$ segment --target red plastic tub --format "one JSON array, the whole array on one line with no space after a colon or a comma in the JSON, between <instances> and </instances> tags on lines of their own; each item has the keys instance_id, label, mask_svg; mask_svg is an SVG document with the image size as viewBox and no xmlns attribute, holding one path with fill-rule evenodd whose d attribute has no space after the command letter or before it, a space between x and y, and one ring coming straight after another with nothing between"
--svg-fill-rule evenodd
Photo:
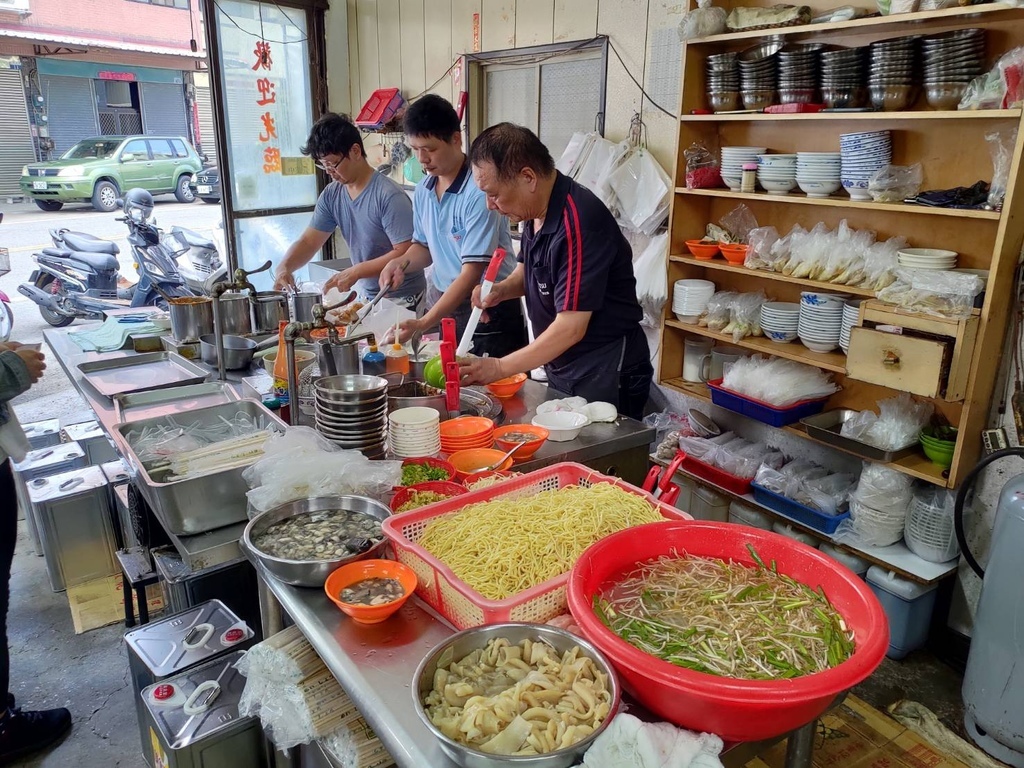
<instances>
[{"instance_id":1,"label":"red plastic tub","mask_svg":"<svg viewBox=\"0 0 1024 768\"><path fill-rule=\"evenodd\" d=\"M613 534L588 548L571 571L567 593L570 611L586 637L613 662L628 692L656 715L687 729L715 733L727 741L755 741L775 737L811 722L827 710L837 696L867 678L882 661L889 643L888 623L882 607L866 583L826 555L796 541L771 532L706 521L652 523ZM814 588L820 585L854 634L855 653L838 667L792 680L762 681L730 679L681 668L646 654L617 636L599 620L592 610L592 598L620 580L640 563L676 553L721 558L753 566L753 561L745 545L751 544L766 563L775 560L779 571Z\"/></svg>"},{"instance_id":2,"label":"red plastic tub","mask_svg":"<svg viewBox=\"0 0 1024 768\"><path fill-rule=\"evenodd\" d=\"M432 457L419 457L417 458L408 458L402 461L402 467L413 465L423 465L442 470L448 474L445 480L451 481L455 478L456 472L455 468L450 462Z\"/></svg>"},{"instance_id":3,"label":"red plastic tub","mask_svg":"<svg viewBox=\"0 0 1024 768\"><path fill-rule=\"evenodd\" d=\"M421 483L398 488L391 501L390 506L392 512L398 514L398 510L413 497L414 492L419 491L432 492L443 495L447 498L464 495L468 492L465 487L455 482L447 481L429 481Z\"/></svg>"}]
</instances>

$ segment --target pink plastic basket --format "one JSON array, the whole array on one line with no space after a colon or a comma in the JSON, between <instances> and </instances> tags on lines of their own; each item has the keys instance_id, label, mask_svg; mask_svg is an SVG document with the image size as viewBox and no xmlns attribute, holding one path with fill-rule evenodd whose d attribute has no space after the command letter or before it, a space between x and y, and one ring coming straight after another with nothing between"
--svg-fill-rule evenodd
<instances>
[{"instance_id":1,"label":"pink plastic basket","mask_svg":"<svg viewBox=\"0 0 1024 768\"><path fill-rule=\"evenodd\" d=\"M654 499L651 495L617 478L605 476L577 463L560 463L460 496L440 501L386 520L382 524L384 533L391 542L398 561L412 568L418 576L417 594L458 629L503 622L544 622L567 611L566 585L568 581L568 572L503 600L488 599L463 582L445 565L417 544L427 526L437 518L458 513L466 506L500 498L515 498L574 485L588 487L599 482L608 482L645 499L667 519L691 519L689 515Z\"/></svg>"}]
</instances>

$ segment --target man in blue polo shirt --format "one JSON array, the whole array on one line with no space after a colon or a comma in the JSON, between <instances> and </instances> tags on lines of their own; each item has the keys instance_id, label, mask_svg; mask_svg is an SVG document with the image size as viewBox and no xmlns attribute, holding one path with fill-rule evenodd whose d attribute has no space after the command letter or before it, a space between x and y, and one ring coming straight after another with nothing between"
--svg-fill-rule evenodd
<instances>
[{"instance_id":1,"label":"man in blue polo shirt","mask_svg":"<svg viewBox=\"0 0 1024 768\"><path fill-rule=\"evenodd\" d=\"M403 285L408 273L434 265L426 291L427 311L422 318L404 322L401 327L401 340L435 328L444 317L454 317L460 340L472 311L471 294L479 285L493 253L500 246L508 253L499 273L499 280L508 277L516 266L508 222L504 215L488 208L484 195L474 181L462 144L460 121L452 105L439 96L429 94L413 102L406 110L403 127L409 144L427 175L416 187L413 202L413 242L401 260L389 263L380 274L381 287ZM473 338L472 352L477 355L503 356L520 348L527 342L520 302L508 302L492 312L488 322L479 324ZM409 264L404 273L400 261Z\"/></svg>"},{"instance_id":2,"label":"man in blue polo shirt","mask_svg":"<svg viewBox=\"0 0 1024 768\"><path fill-rule=\"evenodd\" d=\"M555 170L553 158L537 136L524 127L503 122L484 131L473 143L469 156L477 184L486 196L488 207L524 223L518 266L510 277L496 284L482 305L476 292L473 299L490 312L524 295L536 339L529 346L501 358L460 361L463 383L487 383L544 365L550 387L567 394L615 404L621 413L640 419L648 396L653 373L647 340L640 325L642 310L637 298L631 251L612 214L590 191Z\"/></svg>"}]
</instances>

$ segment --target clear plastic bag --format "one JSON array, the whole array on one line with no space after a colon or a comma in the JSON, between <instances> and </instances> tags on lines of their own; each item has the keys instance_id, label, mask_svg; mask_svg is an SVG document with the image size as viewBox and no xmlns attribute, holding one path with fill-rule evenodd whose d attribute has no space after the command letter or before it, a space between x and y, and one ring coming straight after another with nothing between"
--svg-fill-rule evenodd
<instances>
[{"instance_id":1,"label":"clear plastic bag","mask_svg":"<svg viewBox=\"0 0 1024 768\"><path fill-rule=\"evenodd\" d=\"M1003 88L1003 96L999 106L1005 109L1019 108L1024 102L1024 47L1017 47L1003 55L996 65Z\"/></svg>"},{"instance_id":2,"label":"clear plastic bag","mask_svg":"<svg viewBox=\"0 0 1024 768\"><path fill-rule=\"evenodd\" d=\"M725 373L722 385L730 391L768 403L776 407L785 407L804 400L827 397L840 389L825 372L816 368L780 358L768 358L756 355L741 358L732 364Z\"/></svg>"},{"instance_id":3,"label":"clear plastic bag","mask_svg":"<svg viewBox=\"0 0 1024 768\"><path fill-rule=\"evenodd\" d=\"M749 248L745 259L744 266L750 269L773 271L774 259L771 254L773 246L780 238L778 231L772 226L755 228L748 233L748 242Z\"/></svg>"},{"instance_id":4,"label":"clear plastic bag","mask_svg":"<svg viewBox=\"0 0 1024 768\"><path fill-rule=\"evenodd\" d=\"M725 334L731 334L734 342L738 342L748 336L763 336L760 324L761 309L767 298L762 291L756 293L744 293L736 295L730 306L730 322L721 332Z\"/></svg>"},{"instance_id":5,"label":"clear plastic bag","mask_svg":"<svg viewBox=\"0 0 1024 768\"><path fill-rule=\"evenodd\" d=\"M845 512L848 505L849 497L857 481L853 475L838 473L805 481L802 485L795 500L821 512L833 516Z\"/></svg>"},{"instance_id":6,"label":"clear plastic bag","mask_svg":"<svg viewBox=\"0 0 1024 768\"><path fill-rule=\"evenodd\" d=\"M739 294L732 292L717 292L709 299L705 313L698 322L700 326L706 326L710 331L721 332L729 325L731 319L731 306L733 301Z\"/></svg>"},{"instance_id":7,"label":"clear plastic bag","mask_svg":"<svg viewBox=\"0 0 1024 768\"><path fill-rule=\"evenodd\" d=\"M896 271L899 265L898 260L898 251L907 245L906 239L898 235L883 242L876 242L866 251L864 259L864 278L859 285L878 291L881 290L894 282L896 278Z\"/></svg>"},{"instance_id":8,"label":"clear plastic bag","mask_svg":"<svg viewBox=\"0 0 1024 768\"><path fill-rule=\"evenodd\" d=\"M758 227L757 221L750 209L745 204L739 204L736 208L723 216L719 223L727 231L729 236L726 242L735 243L747 243L750 233Z\"/></svg>"},{"instance_id":9,"label":"clear plastic bag","mask_svg":"<svg viewBox=\"0 0 1024 768\"><path fill-rule=\"evenodd\" d=\"M619 219L632 229L652 234L661 223L660 219L651 226L653 219L664 218L667 214L672 186L669 178L650 152L643 148L636 148L608 175L608 182L615 195L618 206Z\"/></svg>"},{"instance_id":10,"label":"clear plastic bag","mask_svg":"<svg viewBox=\"0 0 1024 768\"><path fill-rule=\"evenodd\" d=\"M993 163L993 175L987 201L989 206L997 210L1001 208L1006 192L1013 153L1017 135L1017 129L1013 128L1009 133L994 131L986 134L986 140L989 144L989 148Z\"/></svg>"},{"instance_id":11,"label":"clear plastic bag","mask_svg":"<svg viewBox=\"0 0 1024 768\"><path fill-rule=\"evenodd\" d=\"M668 233L665 233L654 237L633 264L634 275L636 279L636 294L644 311L644 323L653 327L659 327L664 305L668 297L668 279L667 264L669 245Z\"/></svg>"},{"instance_id":12,"label":"clear plastic bag","mask_svg":"<svg viewBox=\"0 0 1024 768\"><path fill-rule=\"evenodd\" d=\"M685 183L687 188L691 189L704 188L720 188L722 184L717 158L702 143L695 143L683 152L686 165Z\"/></svg>"},{"instance_id":13,"label":"clear plastic bag","mask_svg":"<svg viewBox=\"0 0 1024 768\"><path fill-rule=\"evenodd\" d=\"M263 458L245 470L243 476L251 489L247 494L250 506L259 513L298 498L355 494L379 499L401 481L401 463L396 461L371 461L358 451L338 449L313 429L306 427L290 427L286 432L272 437L266 443Z\"/></svg>"},{"instance_id":14,"label":"clear plastic bag","mask_svg":"<svg viewBox=\"0 0 1024 768\"><path fill-rule=\"evenodd\" d=\"M908 476L879 464L866 462L850 501L851 518L841 523L835 534L836 541L873 546L887 546L898 542L902 537L908 509L912 495L912 479Z\"/></svg>"},{"instance_id":15,"label":"clear plastic bag","mask_svg":"<svg viewBox=\"0 0 1024 768\"><path fill-rule=\"evenodd\" d=\"M678 25L678 34L681 41L693 40L725 32L727 14L725 10L711 5L711 0L697 0L697 8L687 11Z\"/></svg>"},{"instance_id":16,"label":"clear plastic bag","mask_svg":"<svg viewBox=\"0 0 1024 768\"><path fill-rule=\"evenodd\" d=\"M923 169L920 163L916 163L910 166L885 165L874 173L869 180L868 190L875 202L884 202L901 203L906 199L915 197L920 193L923 182Z\"/></svg>"},{"instance_id":17,"label":"clear plastic bag","mask_svg":"<svg viewBox=\"0 0 1024 768\"><path fill-rule=\"evenodd\" d=\"M916 443L921 429L928 424L934 409L930 403L914 401L907 392L878 403L880 414L869 411L862 411L844 423L841 429L842 436L861 441L885 451L898 451Z\"/></svg>"},{"instance_id":18,"label":"clear plastic bag","mask_svg":"<svg viewBox=\"0 0 1024 768\"><path fill-rule=\"evenodd\" d=\"M898 269L895 282L878 292L877 299L914 312L950 318L966 318L972 313L975 298L984 288L984 282L978 275L951 271Z\"/></svg>"}]
</instances>

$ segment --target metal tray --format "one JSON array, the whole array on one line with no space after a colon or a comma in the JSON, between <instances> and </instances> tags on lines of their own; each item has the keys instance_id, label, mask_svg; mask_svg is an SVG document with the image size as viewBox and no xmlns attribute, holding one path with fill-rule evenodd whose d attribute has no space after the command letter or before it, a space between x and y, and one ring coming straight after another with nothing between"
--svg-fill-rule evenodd
<instances>
[{"instance_id":1,"label":"metal tray","mask_svg":"<svg viewBox=\"0 0 1024 768\"><path fill-rule=\"evenodd\" d=\"M112 359L81 363L77 367L87 381L102 395L112 398L116 395L178 386L203 382L209 374L209 370L173 353L164 351L125 356Z\"/></svg>"},{"instance_id":2,"label":"metal tray","mask_svg":"<svg viewBox=\"0 0 1024 768\"><path fill-rule=\"evenodd\" d=\"M115 413L118 423L128 421L186 412L209 406L232 402L240 399L234 387L226 382L214 381L162 389L117 395L113 397Z\"/></svg>"},{"instance_id":3,"label":"metal tray","mask_svg":"<svg viewBox=\"0 0 1024 768\"><path fill-rule=\"evenodd\" d=\"M917 450L917 444L913 443L905 448L894 451L885 451L866 443L843 436L839 433L844 423L859 412L855 410L845 409L836 409L801 419L800 423L804 425L809 435L822 442L832 445L852 454L874 461L891 462L912 454Z\"/></svg>"},{"instance_id":4,"label":"metal tray","mask_svg":"<svg viewBox=\"0 0 1024 768\"><path fill-rule=\"evenodd\" d=\"M184 536L206 532L247 520L247 496L248 486L242 476L245 466L184 480L165 482L152 478L129 443L128 435L131 431L166 424L174 417L174 424L185 421L206 424L217 423L222 417L230 419L240 413L263 418L276 432L284 432L287 427L280 419L255 400L242 400L196 409L175 418L175 413L119 424L114 427L113 436L121 454L129 464L133 479L140 492L168 533L177 536Z\"/></svg>"}]
</instances>

